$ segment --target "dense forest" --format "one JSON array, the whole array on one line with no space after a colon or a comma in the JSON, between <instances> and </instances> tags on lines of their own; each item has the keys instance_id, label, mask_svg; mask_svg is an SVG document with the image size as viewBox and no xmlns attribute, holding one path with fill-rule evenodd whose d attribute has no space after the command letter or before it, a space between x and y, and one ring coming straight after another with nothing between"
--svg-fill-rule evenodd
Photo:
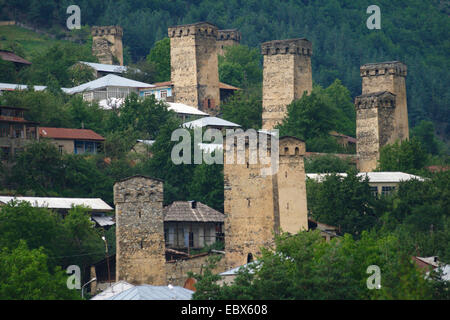
<instances>
[{"instance_id":1,"label":"dense forest","mask_svg":"<svg viewBox=\"0 0 450 320\"><path fill-rule=\"evenodd\" d=\"M124 29L125 58L130 62L145 58L156 41L163 39L167 35L167 26L200 21L209 21L221 28L238 28L242 33L242 44L257 48L261 42L277 39L305 37L312 41L314 54L312 60L314 81L324 87L329 86L338 77L350 91L352 98L361 93L361 82L358 68L363 63L399 60L407 64L408 68L407 84L409 119L412 128L422 120L433 120L438 135L447 140L450 132L449 119L449 92L446 87L449 82L449 38L450 22L448 16L450 9L448 1L430 0L399 0L395 1L381 0L376 3L381 8L381 30L369 30L366 26L367 15L366 10L373 1L363 0L292 1L280 0L244 1L240 0L220 1L211 0L139 1L122 0L116 1L99 0L89 1L76 1L32 0L10 1L1 0L0 20L15 19L49 29L64 26L67 18L66 8L72 4L80 5L82 25L121 25Z\"/></svg>"}]
</instances>

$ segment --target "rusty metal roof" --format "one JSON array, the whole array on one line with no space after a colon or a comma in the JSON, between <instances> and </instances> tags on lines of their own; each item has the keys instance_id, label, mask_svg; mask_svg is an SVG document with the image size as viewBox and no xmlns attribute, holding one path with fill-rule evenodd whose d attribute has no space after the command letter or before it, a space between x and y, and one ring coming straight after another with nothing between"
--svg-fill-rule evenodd
<instances>
[{"instance_id":1,"label":"rusty metal roof","mask_svg":"<svg viewBox=\"0 0 450 320\"><path fill-rule=\"evenodd\" d=\"M32 63L26 60L10 51L4 50L0 50L0 58L3 60L12 62L17 63L31 65Z\"/></svg>"},{"instance_id":2,"label":"rusty metal roof","mask_svg":"<svg viewBox=\"0 0 450 320\"><path fill-rule=\"evenodd\" d=\"M39 133L40 137L57 139L78 140L87 140L104 141L105 139L100 135L89 129L79 129L59 128L43 127L39 127Z\"/></svg>"},{"instance_id":3,"label":"rusty metal roof","mask_svg":"<svg viewBox=\"0 0 450 320\"><path fill-rule=\"evenodd\" d=\"M164 215L164 221L167 222L171 221L186 222L224 222L224 215L218 211L200 202L196 201L174 201L171 205L164 207L163 211Z\"/></svg>"}]
</instances>

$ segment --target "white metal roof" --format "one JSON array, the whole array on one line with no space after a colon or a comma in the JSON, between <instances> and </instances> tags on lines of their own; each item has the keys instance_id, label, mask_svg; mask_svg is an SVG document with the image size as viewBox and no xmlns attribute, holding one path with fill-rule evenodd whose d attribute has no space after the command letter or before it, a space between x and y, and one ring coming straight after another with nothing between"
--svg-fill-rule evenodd
<instances>
[{"instance_id":1,"label":"white metal roof","mask_svg":"<svg viewBox=\"0 0 450 320\"><path fill-rule=\"evenodd\" d=\"M370 183L395 183L403 181L408 181L414 179L421 181L425 181L422 177L410 174L401 172L361 172L356 175L365 178L367 175ZM325 177L332 174L324 173L318 174L314 173L310 173L305 175L309 178L320 182L324 180ZM336 174L342 177L346 177L348 175L345 173L338 173Z\"/></svg>"},{"instance_id":2,"label":"white metal roof","mask_svg":"<svg viewBox=\"0 0 450 320\"><path fill-rule=\"evenodd\" d=\"M216 150L221 150L223 149L223 145L222 144L208 143L199 143L198 145L200 149L206 152L210 153Z\"/></svg>"},{"instance_id":3,"label":"white metal roof","mask_svg":"<svg viewBox=\"0 0 450 320\"><path fill-rule=\"evenodd\" d=\"M102 227L106 226L110 226L115 224L115 222L111 216L93 216L92 215L91 220L95 221L98 225Z\"/></svg>"},{"instance_id":4,"label":"white metal roof","mask_svg":"<svg viewBox=\"0 0 450 320\"><path fill-rule=\"evenodd\" d=\"M183 124L183 127L187 128L204 127L210 126L221 127L239 127L241 126L237 124L217 117L203 117L205 118L198 119L193 121L187 122Z\"/></svg>"},{"instance_id":5,"label":"white metal roof","mask_svg":"<svg viewBox=\"0 0 450 320\"><path fill-rule=\"evenodd\" d=\"M136 141L150 146L154 144L155 140L145 140L139 139Z\"/></svg>"},{"instance_id":6,"label":"white metal roof","mask_svg":"<svg viewBox=\"0 0 450 320\"><path fill-rule=\"evenodd\" d=\"M93 300L105 300L110 298L124 291L134 287L135 286L125 281L121 280L113 284L100 293L90 299Z\"/></svg>"},{"instance_id":7,"label":"white metal roof","mask_svg":"<svg viewBox=\"0 0 450 320\"><path fill-rule=\"evenodd\" d=\"M139 285L131 288L105 299L110 300L191 300L193 293L193 291L177 286L161 286L143 285Z\"/></svg>"},{"instance_id":8,"label":"white metal roof","mask_svg":"<svg viewBox=\"0 0 450 320\"><path fill-rule=\"evenodd\" d=\"M126 66L114 65L105 64L89 62L81 61L78 62L89 66L96 70L96 71L107 72L122 73L126 71L127 69L127 67Z\"/></svg>"},{"instance_id":9,"label":"white metal roof","mask_svg":"<svg viewBox=\"0 0 450 320\"><path fill-rule=\"evenodd\" d=\"M114 209L111 207L100 198L68 198L46 197L22 197L4 196L0 196L0 204L6 204L12 200L23 201L29 202L32 206L37 207L46 207L52 209L70 209L74 206L83 206L88 207L93 210L100 211L110 211Z\"/></svg>"},{"instance_id":10,"label":"white metal roof","mask_svg":"<svg viewBox=\"0 0 450 320\"><path fill-rule=\"evenodd\" d=\"M150 87L154 87L154 85L133 80L122 77L113 74L109 74L105 76L89 82L83 84L73 88L68 89L68 93L72 94L81 92L94 90L107 87L128 87L135 88Z\"/></svg>"},{"instance_id":11,"label":"white metal roof","mask_svg":"<svg viewBox=\"0 0 450 320\"><path fill-rule=\"evenodd\" d=\"M251 262L226 271L219 274L221 276L230 276L237 275L239 270L242 269L242 270L246 269L250 266L256 263L258 261L253 261L255 262ZM254 273L254 269L249 269L249 273L253 274Z\"/></svg>"},{"instance_id":12,"label":"white metal roof","mask_svg":"<svg viewBox=\"0 0 450 320\"><path fill-rule=\"evenodd\" d=\"M0 90L24 90L28 88L28 86L27 85L19 84L4 83L0 83ZM33 86L35 91L41 91L46 89L46 86L36 85L37 86ZM63 89L65 89L64 87Z\"/></svg>"},{"instance_id":13,"label":"white metal roof","mask_svg":"<svg viewBox=\"0 0 450 320\"><path fill-rule=\"evenodd\" d=\"M184 104L181 103L165 102L169 105L168 110L172 110L177 113L188 114L193 115L197 115L210 116L206 113L201 111L197 108Z\"/></svg>"}]
</instances>

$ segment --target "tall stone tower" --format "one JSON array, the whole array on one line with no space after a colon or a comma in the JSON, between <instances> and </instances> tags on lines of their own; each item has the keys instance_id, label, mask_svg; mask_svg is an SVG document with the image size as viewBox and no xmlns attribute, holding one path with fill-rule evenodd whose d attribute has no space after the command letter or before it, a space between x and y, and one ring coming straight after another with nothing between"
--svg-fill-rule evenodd
<instances>
[{"instance_id":1,"label":"tall stone tower","mask_svg":"<svg viewBox=\"0 0 450 320\"><path fill-rule=\"evenodd\" d=\"M122 27L118 26L93 26L91 32L93 39L93 43L92 47L93 55L97 57L100 63L114 65L118 64L122 66L123 64L123 47L122 43L123 31Z\"/></svg>"},{"instance_id":2,"label":"tall stone tower","mask_svg":"<svg viewBox=\"0 0 450 320\"><path fill-rule=\"evenodd\" d=\"M241 34L239 30L235 29L228 29L226 30L220 30L218 31L217 44L217 51L219 55L224 55L224 48L228 46L230 46L239 45L241 40Z\"/></svg>"},{"instance_id":3,"label":"tall stone tower","mask_svg":"<svg viewBox=\"0 0 450 320\"><path fill-rule=\"evenodd\" d=\"M230 163L225 152L224 179L225 245L227 266L231 268L247 263L250 258L261 253L260 247L268 247L274 244L274 234L281 230L293 233L308 229L307 218L305 176L303 161L305 146L304 142L296 138L290 137L284 137L279 140L279 169L271 175L262 174L262 169L269 169L270 164L262 164L260 160L254 165L250 160L252 151L262 147L260 137L253 147L248 138L245 139L245 145L235 144L234 159L238 159L237 152L245 152L245 159L244 164ZM267 142L269 155L272 151L269 142ZM224 148L230 148L226 144Z\"/></svg>"},{"instance_id":4,"label":"tall stone tower","mask_svg":"<svg viewBox=\"0 0 450 320\"><path fill-rule=\"evenodd\" d=\"M409 133L405 79L407 72L407 68L405 64L397 61L392 62L372 63L361 66L360 71L362 79L362 95L355 99L357 130L357 153L359 157L358 164L359 171L372 171L376 168L379 157L379 149L386 144L391 144L398 140L409 139Z\"/></svg>"},{"instance_id":5,"label":"tall stone tower","mask_svg":"<svg viewBox=\"0 0 450 320\"><path fill-rule=\"evenodd\" d=\"M264 58L263 81L263 103L262 128L266 130L272 129L276 124L281 123L286 115L288 105L293 101L302 97L304 91L311 92L312 88L312 75L311 64L312 46L311 42L304 38L299 39L279 40L266 42L261 45Z\"/></svg>"},{"instance_id":6,"label":"tall stone tower","mask_svg":"<svg viewBox=\"0 0 450 320\"><path fill-rule=\"evenodd\" d=\"M193 24L170 27L168 29L168 34L170 38L171 62L171 77L174 87L174 101L197 107L203 111L213 115L219 111L220 99L218 67L217 48L217 42L218 28L213 24L206 22L201 22Z\"/></svg>"},{"instance_id":7,"label":"tall stone tower","mask_svg":"<svg viewBox=\"0 0 450 320\"><path fill-rule=\"evenodd\" d=\"M116 207L116 281L123 280L133 284L166 285L165 255L164 228L163 215L163 184L162 180L141 176L135 176L117 182L114 186L114 203Z\"/></svg>"}]
</instances>

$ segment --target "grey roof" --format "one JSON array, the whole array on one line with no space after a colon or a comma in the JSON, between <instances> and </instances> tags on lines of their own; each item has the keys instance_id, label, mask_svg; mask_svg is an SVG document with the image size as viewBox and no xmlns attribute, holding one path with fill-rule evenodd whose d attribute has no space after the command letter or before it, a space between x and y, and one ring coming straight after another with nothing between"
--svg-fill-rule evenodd
<instances>
[{"instance_id":1,"label":"grey roof","mask_svg":"<svg viewBox=\"0 0 450 320\"><path fill-rule=\"evenodd\" d=\"M68 93L72 94L81 92L94 90L107 87L127 87L136 88L149 87L153 87L154 85L133 80L122 77L113 74L109 74L105 76L89 82L83 84L73 88L68 89Z\"/></svg>"},{"instance_id":2,"label":"grey roof","mask_svg":"<svg viewBox=\"0 0 450 320\"><path fill-rule=\"evenodd\" d=\"M29 87L27 85L21 84L4 83L0 83L0 90L10 90L8 91L17 90L25 90ZM41 91L46 89L48 87L46 86L38 85L34 85L33 87L35 91ZM70 89L64 88L60 88L63 90L61 91L68 92L66 91Z\"/></svg>"},{"instance_id":3,"label":"grey roof","mask_svg":"<svg viewBox=\"0 0 450 320\"><path fill-rule=\"evenodd\" d=\"M183 124L183 127L187 128L204 127L210 126L219 127L241 127L240 125L217 117L203 117L205 118L198 119L193 121L187 122Z\"/></svg>"},{"instance_id":4,"label":"grey roof","mask_svg":"<svg viewBox=\"0 0 450 320\"><path fill-rule=\"evenodd\" d=\"M68 198L46 197L22 197L4 196L0 196L0 204L6 204L12 200L28 202L35 207L46 207L52 209L70 209L74 206L83 206L88 207L93 210L102 211L111 211L114 209L111 207L100 198Z\"/></svg>"},{"instance_id":5,"label":"grey roof","mask_svg":"<svg viewBox=\"0 0 450 320\"><path fill-rule=\"evenodd\" d=\"M106 300L124 291L134 287L135 286L125 281L121 280L111 285L103 291L92 298L90 299L93 300Z\"/></svg>"},{"instance_id":6,"label":"grey roof","mask_svg":"<svg viewBox=\"0 0 450 320\"><path fill-rule=\"evenodd\" d=\"M84 64L89 66L97 71L105 72L122 73L126 71L127 69L127 67L126 66L114 65L105 64L89 62L79 61L79 63Z\"/></svg>"},{"instance_id":7,"label":"grey roof","mask_svg":"<svg viewBox=\"0 0 450 320\"><path fill-rule=\"evenodd\" d=\"M238 271L241 269L243 270L248 268L250 266L256 263L258 261L253 261L255 262L251 262L226 271L219 274L221 276L230 276L237 275ZM254 269L250 269L249 272L249 273L253 274L254 273Z\"/></svg>"},{"instance_id":8,"label":"grey roof","mask_svg":"<svg viewBox=\"0 0 450 320\"><path fill-rule=\"evenodd\" d=\"M420 181L424 181L424 178L414 175L401 172L361 172L357 173L358 177L362 177L364 179L367 175L370 183L394 183L416 179ZM332 174L324 173L317 174L315 173L310 173L305 175L309 178L320 182L324 180L325 177ZM337 173L337 175L342 177L346 177L348 175L345 173Z\"/></svg>"},{"instance_id":9,"label":"grey roof","mask_svg":"<svg viewBox=\"0 0 450 320\"><path fill-rule=\"evenodd\" d=\"M154 144L156 140L147 140L137 139L137 142L139 142L150 146Z\"/></svg>"},{"instance_id":10,"label":"grey roof","mask_svg":"<svg viewBox=\"0 0 450 320\"><path fill-rule=\"evenodd\" d=\"M177 286L161 286L143 285L139 285L131 288L109 297L105 300L191 300L193 293L193 291Z\"/></svg>"},{"instance_id":11,"label":"grey roof","mask_svg":"<svg viewBox=\"0 0 450 320\"><path fill-rule=\"evenodd\" d=\"M163 211L164 215L164 221L169 222L169 221L198 222L224 222L224 215L218 211L200 202L196 202L196 208L193 210L191 201L174 201L171 205L164 207Z\"/></svg>"},{"instance_id":12,"label":"grey roof","mask_svg":"<svg viewBox=\"0 0 450 320\"><path fill-rule=\"evenodd\" d=\"M95 221L98 225L102 227L105 226L110 226L115 224L113 217L109 216L92 216L91 219Z\"/></svg>"}]
</instances>

